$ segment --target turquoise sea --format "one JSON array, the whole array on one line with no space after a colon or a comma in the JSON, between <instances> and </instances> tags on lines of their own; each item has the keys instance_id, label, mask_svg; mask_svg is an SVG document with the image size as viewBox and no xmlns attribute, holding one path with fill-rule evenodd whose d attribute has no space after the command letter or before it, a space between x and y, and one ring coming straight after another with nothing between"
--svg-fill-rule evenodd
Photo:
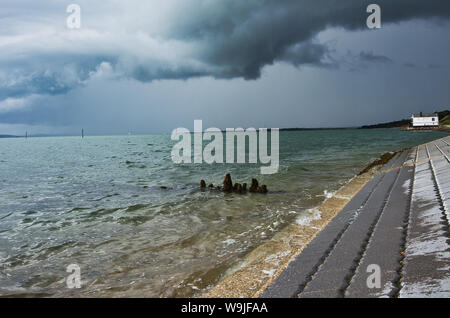
<instances>
[{"instance_id":1,"label":"turquoise sea","mask_svg":"<svg viewBox=\"0 0 450 318\"><path fill-rule=\"evenodd\" d=\"M280 131L280 171L273 175L260 175L260 164L174 164L171 160L171 149L174 144L169 135L109 136L20 138L0 138L0 295L108 297L117 296L167 297L196 296L217 283L231 267L238 265L250 251L330 196L369 163L384 153L420 144L442 137L444 133L428 131L374 130L356 130ZM252 176L268 186L269 194L226 194L216 191L199 191L199 181L204 178L207 183L220 184L228 171L235 182L250 182ZM82 289L69 289L65 284L68 264L78 264L81 269Z\"/></svg>"}]
</instances>

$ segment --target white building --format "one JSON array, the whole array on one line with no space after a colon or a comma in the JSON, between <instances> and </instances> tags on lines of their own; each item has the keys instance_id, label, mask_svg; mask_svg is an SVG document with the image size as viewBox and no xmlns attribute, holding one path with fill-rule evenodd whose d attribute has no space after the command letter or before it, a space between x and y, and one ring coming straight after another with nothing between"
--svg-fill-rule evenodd
<instances>
[{"instance_id":1,"label":"white building","mask_svg":"<svg viewBox=\"0 0 450 318\"><path fill-rule=\"evenodd\" d=\"M412 117L412 123L413 127L435 127L439 126L439 120L438 115L437 113L431 114L425 114L422 113L418 114L413 114Z\"/></svg>"}]
</instances>

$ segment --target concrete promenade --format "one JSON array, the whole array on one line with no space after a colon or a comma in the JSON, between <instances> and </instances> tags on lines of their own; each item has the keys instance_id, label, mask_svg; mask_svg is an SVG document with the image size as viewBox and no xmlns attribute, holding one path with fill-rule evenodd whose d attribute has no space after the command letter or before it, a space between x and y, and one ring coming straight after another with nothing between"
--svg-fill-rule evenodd
<instances>
[{"instance_id":1,"label":"concrete promenade","mask_svg":"<svg viewBox=\"0 0 450 318\"><path fill-rule=\"evenodd\" d=\"M381 170L312 241L265 291L261 297L450 297L450 237L449 233L450 207L450 136L399 153L384 166ZM376 286L375 276L379 268L380 285Z\"/></svg>"}]
</instances>

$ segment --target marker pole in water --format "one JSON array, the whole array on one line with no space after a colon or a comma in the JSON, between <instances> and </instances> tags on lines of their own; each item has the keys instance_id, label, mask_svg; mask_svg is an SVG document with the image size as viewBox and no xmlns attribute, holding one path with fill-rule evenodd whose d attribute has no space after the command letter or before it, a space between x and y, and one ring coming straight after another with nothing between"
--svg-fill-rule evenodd
<instances>
[{"instance_id":1,"label":"marker pole in water","mask_svg":"<svg viewBox=\"0 0 450 318\"><path fill-rule=\"evenodd\" d=\"M81 131L82 137L83 139L84 137L84 131L83 127Z\"/></svg>"},{"instance_id":2,"label":"marker pole in water","mask_svg":"<svg viewBox=\"0 0 450 318\"><path fill-rule=\"evenodd\" d=\"M25 137L26 139L28 136L28 134L26 130Z\"/></svg>"}]
</instances>

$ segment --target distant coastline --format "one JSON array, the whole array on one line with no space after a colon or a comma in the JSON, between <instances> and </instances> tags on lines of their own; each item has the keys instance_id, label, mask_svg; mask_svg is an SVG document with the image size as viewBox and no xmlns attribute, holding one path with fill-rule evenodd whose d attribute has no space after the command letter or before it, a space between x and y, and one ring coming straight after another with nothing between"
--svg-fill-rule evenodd
<instances>
[{"instance_id":1,"label":"distant coastline","mask_svg":"<svg viewBox=\"0 0 450 318\"><path fill-rule=\"evenodd\" d=\"M356 129L359 127L330 127L326 128L280 128L280 131L308 131L325 130L343 130Z\"/></svg>"},{"instance_id":2,"label":"distant coastline","mask_svg":"<svg viewBox=\"0 0 450 318\"><path fill-rule=\"evenodd\" d=\"M0 138L19 138L22 136L8 135L0 135Z\"/></svg>"},{"instance_id":3,"label":"distant coastline","mask_svg":"<svg viewBox=\"0 0 450 318\"><path fill-rule=\"evenodd\" d=\"M410 127L411 123L411 119L403 119L401 120L395 121L375 124L373 125L365 125L358 128L360 129L370 129L389 128L406 129ZM437 112L439 116L440 126L439 128L436 128L436 130L449 131L450 129L450 116L450 110L443 110L445 111Z\"/></svg>"},{"instance_id":4,"label":"distant coastline","mask_svg":"<svg viewBox=\"0 0 450 318\"><path fill-rule=\"evenodd\" d=\"M406 129L410 128L411 124L411 119L403 119L395 121L387 122L368 125L348 127L327 127L305 128L296 127L286 128L279 128L279 131L315 131L338 130L365 129L393 129ZM438 112L440 124L438 128L433 129L446 132L450 132L450 110L446 110ZM62 134L64 135L56 134L36 134L34 135L30 135L27 137L70 137L77 136L79 135ZM0 134L0 138L25 138L25 136L21 136L5 134ZM225 133L226 129L220 130ZM266 129L270 131L271 127ZM258 131L260 130L256 129Z\"/></svg>"}]
</instances>

